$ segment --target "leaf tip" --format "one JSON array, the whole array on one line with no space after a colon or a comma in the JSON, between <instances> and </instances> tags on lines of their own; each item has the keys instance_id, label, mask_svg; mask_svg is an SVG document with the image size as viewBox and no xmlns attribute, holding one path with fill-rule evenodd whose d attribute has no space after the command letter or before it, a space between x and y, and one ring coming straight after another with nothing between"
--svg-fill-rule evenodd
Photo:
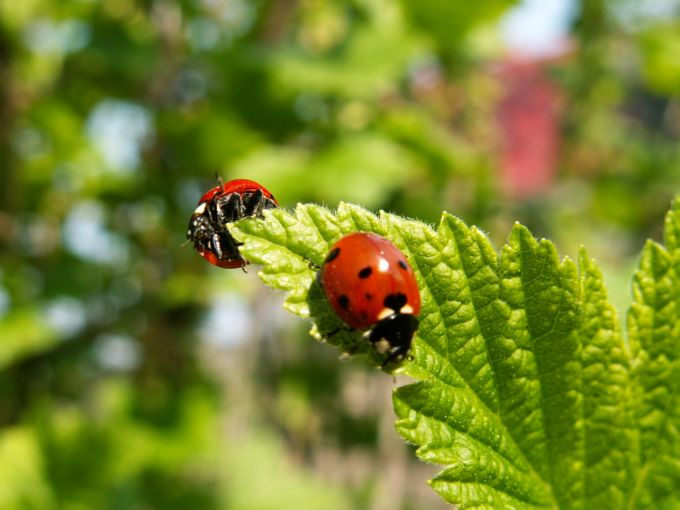
<instances>
[{"instance_id":1,"label":"leaf tip","mask_svg":"<svg viewBox=\"0 0 680 510\"><path fill-rule=\"evenodd\" d=\"M510 236L515 238L518 240L522 240L530 238L530 239L535 240L535 239L531 233L528 228L523 225L518 221L515 221L512 227L511 231Z\"/></svg>"}]
</instances>

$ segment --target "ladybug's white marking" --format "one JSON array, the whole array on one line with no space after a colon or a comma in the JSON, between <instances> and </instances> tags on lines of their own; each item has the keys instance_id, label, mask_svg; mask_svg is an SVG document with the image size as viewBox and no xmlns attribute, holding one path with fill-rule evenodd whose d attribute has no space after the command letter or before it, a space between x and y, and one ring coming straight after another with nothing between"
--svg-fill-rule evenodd
<instances>
[{"instance_id":1,"label":"ladybug's white marking","mask_svg":"<svg viewBox=\"0 0 680 510\"><path fill-rule=\"evenodd\" d=\"M378 315L378 320L381 320L386 318L395 313L393 309L387 307L382 309L380 313Z\"/></svg>"},{"instance_id":2,"label":"ladybug's white marking","mask_svg":"<svg viewBox=\"0 0 680 510\"><path fill-rule=\"evenodd\" d=\"M384 338L382 338L378 341L373 343L374 347L379 354L384 354L390 350L391 346L389 342L389 341Z\"/></svg>"},{"instance_id":3,"label":"ladybug's white marking","mask_svg":"<svg viewBox=\"0 0 680 510\"><path fill-rule=\"evenodd\" d=\"M206 208L206 202L202 202L195 208L194 213L195 214L199 214L199 215L204 213Z\"/></svg>"},{"instance_id":4,"label":"ladybug's white marking","mask_svg":"<svg viewBox=\"0 0 680 510\"><path fill-rule=\"evenodd\" d=\"M400 309L400 313L405 314L413 314L414 311L411 305L407 304Z\"/></svg>"},{"instance_id":5,"label":"ladybug's white marking","mask_svg":"<svg viewBox=\"0 0 680 510\"><path fill-rule=\"evenodd\" d=\"M384 258L380 258L379 262L378 263L378 271L382 273L388 272L389 268L389 262Z\"/></svg>"}]
</instances>

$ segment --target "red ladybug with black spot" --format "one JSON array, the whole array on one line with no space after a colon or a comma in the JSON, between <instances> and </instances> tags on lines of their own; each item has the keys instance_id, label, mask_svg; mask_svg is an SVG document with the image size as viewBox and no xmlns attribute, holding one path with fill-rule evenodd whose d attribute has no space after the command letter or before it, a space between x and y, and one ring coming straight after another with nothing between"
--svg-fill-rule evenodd
<instances>
[{"instance_id":1,"label":"red ladybug with black spot","mask_svg":"<svg viewBox=\"0 0 680 510\"><path fill-rule=\"evenodd\" d=\"M191 217L187 232L187 239L192 242L196 251L212 264L224 268L243 268L249 263L240 254L238 248L241 244L233 238L227 228L227 224L244 218L261 216L264 209L278 208L278 203L271 192L255 181L244 179L236 179L224 183L220 181L218 185L205 193L199 201Z\"/></svg>"},{"instance_id":2,"label":"red ladybug with black spot","mask_svg":"<svg viewBox=\"0 0 680 510\"><path fill-rule=\"evenodd\" d=\"M387 356L382 366L403 360L410 348L413 336L418 328L421 305L420 295L414 273L404 254L387 239L372 233L359 232L345 236L332 246L317 275L317 279L336 314L352 329L366 331L365 335L379 353Z\"/></svg>"}]
</instances>

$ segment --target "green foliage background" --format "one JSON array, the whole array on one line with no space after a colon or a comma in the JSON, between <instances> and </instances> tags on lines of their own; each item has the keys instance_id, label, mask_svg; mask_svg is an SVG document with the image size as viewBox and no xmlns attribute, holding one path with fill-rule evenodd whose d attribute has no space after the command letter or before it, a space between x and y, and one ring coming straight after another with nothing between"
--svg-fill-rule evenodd
<instances>
[{"instance_id":1,"label":"green foliage background","mask_svg":"<svg viewBox=\"0 0 680 510\"><path fill-rule=\"evenodd\" d=\"M442 0L419 2L376 0L215 0L209 1L27 0L0 5L0 508L324 509L445 508L423 483L436 471L417 462L394 434L390 396L393 380L357 361L338 362L336 352L310 340L305 325L280 313L281 297L267 293L253 275L213 269L183 244L187 220L200 194L214 183L214 176L251 178L267 184L285 208L304 200L336 207L341 200L435 223L444 209L480 227L500 247L516 219L575 259L582 243L604 270L611 298L622 310L630 303L630 273L646 237L660 239L663 214L679 186L680 82L678 10L656 18L631 1L583 0L573 21L570 53L546 67L562 93L561 140L556 176L540 194L517 197L501 185L496 105L504 85L492 69L503 57L497 20L514 2L483 0L470 5Z\"/></svg>"}]
</instances>

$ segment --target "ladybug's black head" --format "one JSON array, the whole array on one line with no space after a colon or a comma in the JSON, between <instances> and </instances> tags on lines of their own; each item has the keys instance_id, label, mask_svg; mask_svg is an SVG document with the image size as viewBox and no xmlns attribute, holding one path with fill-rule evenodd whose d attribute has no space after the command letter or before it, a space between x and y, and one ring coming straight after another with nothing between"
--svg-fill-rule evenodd
<instances>
[{"instance_id":1,"label":"ladybug's black head","mask_svg":"<svg viewBox=\"0 0 680 510\"><path fill-rule=\"evenodd\" d=\"M419 324L418 318L409 313L395 312L383 318L372 328L368 334L369 339L379 353L388 355L383 364L383 367L395 361L400 361L406 356L410 349L413 337L418 328Z\"/></svg>"}]
</instances>

